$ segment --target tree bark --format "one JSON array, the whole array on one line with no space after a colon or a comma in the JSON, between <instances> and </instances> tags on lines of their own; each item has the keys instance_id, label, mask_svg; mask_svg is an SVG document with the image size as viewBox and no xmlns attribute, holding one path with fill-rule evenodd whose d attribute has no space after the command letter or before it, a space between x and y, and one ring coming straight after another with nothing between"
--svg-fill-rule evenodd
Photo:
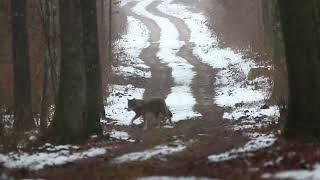
<instances>
[{"instance_id":1,"label":"tree bark","mask_svg":"<svg viewBox=\"0 0 320 180\"><path fill-rule=\"evenodd\" d=\"M57 80L58 77L57 72L57 68L59 61L57 50L57 46L58 36L57 30L59 26L57 23L57 13L58 0L38 0L39 12L41 19L41 23L45 40L45 49L46 53L43 65L44 72L43 73L44 78L43 82L42 91L41 105L40 118L40 127L42 132L46 130L48 125L49 117L49 108L52 103L52 99L55 99L57 92L58 87Z\"/></svg>"},{"instance_id":2,"label":"tree bark","mask_svg":"<svg viewBox=\"0 0 320 180\"><path fill-rule=\"evenodd\" d=\"M47 82L50 82L50 72L48 63L48 59L45 59L43 65L44 70L45 72L43 73L44 77L43 85L41 102L40 119L40 128L41 132L43 132L47 129L48 123L49 105L50 107L49 98L50 94L49 83Z\"/></svg>"},{"instance_id":3,"label":"tree bark","mask_svg":"<svg viewBox=\"0 0 320 180\"><path fill-rule=\"evenodd\" d=\"M316 0L300 1L302 0L279 0L280 13L282 26L283 30L285 47L287 60L289 87L289 93L288 120L285 126L285 135L292 136L313 137L320 138L320 132L320 83L319 79L320 75L320 2Z\"/></svg>"},{"instance_id":4,"label":"tree bark","mask_svg":"<svg viewBox=\"0 0 320 180\"><path fill-rule=\"evenodd\" d=\"M87 129L89 135L96 134L101 135L103 134L102 129L100 123L100 118L104 115L104 111L102 91L101 64L99 56L99 47L97 23L97 15L96 0L81 0L82 6L83 19L84 41L84 52L86 67L87 90L86 94L87 100Z\"/></svg>"},{"instance_id":5,"label":"tree bark","mask_svg":"<svg viewBox=\"0 0 320 180\"><path fill-rule=\"evenodd\" d=\"M60 82L56 104L56 110L53 122L52 123L52 131L55 142L63 144L66 143L75 143L83 141L87 138L86 127L86 120L87 116L86 105L86 75L85 60L83 50L83 36L84 38L82 19L82 11L81 0L60 0L60 11L61 45L61 67Z\"/></svg>"},{"instance_id":6,"label":"tree bark","mask_svg":"<svg viewBox=\"0 0 320 180\"><path fill-rule=\"evenodd\" d=\"M29 50L28 37L26 23L26 0L11 0L12 27L12 47L13 53L14 75L14 100L15 112L14 110L15 117L14 126L16 130L29 130L35 126L32 116L31 95L31 84L29 54Z\"/></svg>"}]
</instances>

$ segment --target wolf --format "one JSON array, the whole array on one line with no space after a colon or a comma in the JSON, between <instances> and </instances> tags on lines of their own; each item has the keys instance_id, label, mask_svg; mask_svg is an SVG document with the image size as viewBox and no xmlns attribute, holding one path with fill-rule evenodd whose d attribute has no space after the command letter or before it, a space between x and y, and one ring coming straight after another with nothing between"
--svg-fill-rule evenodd
<instances>
[{"instance_id":1,"label":"wolf","mask_svg":"<svg viewBox=\"0 0 320 180\"><path fill-rule=\"evenodd\" d=\"M153 115L157 120L160 114L164 117L164 120L168 119L170 123L171 124L172 124L172 120L171 119L173 115L172 113L167 106L164 100L160 98L153 98L149 100L135 99L128 99L128 111L134 111L136 115L132 118L131 123L132 125L134 121L135 120L141 116L143 117L144 123L144 130L146 130L148 125L148 120L147 116Z\"/></svg>"}]
</instances>

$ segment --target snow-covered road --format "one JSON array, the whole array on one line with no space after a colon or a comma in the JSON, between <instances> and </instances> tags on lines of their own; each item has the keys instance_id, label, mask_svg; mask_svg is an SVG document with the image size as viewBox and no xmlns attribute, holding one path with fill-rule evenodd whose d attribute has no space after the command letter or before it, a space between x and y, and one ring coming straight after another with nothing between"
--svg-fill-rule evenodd
<instances>
[{"instance_id":1,"label":"snow-covered road","mask_svg":"<svg viewBox=\"0 0 320 180\"><path fill-rule=\"evenodd\" d=\"M171 92L168 96L166 100L167 103L174 115L172 120L176 122L176 121L183 120L199 116L200 114L193 111L193 107L196 103L191 90L191 83L195 73L192 69L194 67L181 57L177 56L177 53L184 44L185 42L178 40L179 35L178 31L174 24L167 19L162 17L156 16L146 10L147 6L149 6L155 0L145 0L141 1L132 9L134 13L151 19L157 23L161 30L160 42L160 49L157 55L162 62L167 64L172 70L172 75L174 79L175 86L171 88Z\"/></svg>"}]
</instances>

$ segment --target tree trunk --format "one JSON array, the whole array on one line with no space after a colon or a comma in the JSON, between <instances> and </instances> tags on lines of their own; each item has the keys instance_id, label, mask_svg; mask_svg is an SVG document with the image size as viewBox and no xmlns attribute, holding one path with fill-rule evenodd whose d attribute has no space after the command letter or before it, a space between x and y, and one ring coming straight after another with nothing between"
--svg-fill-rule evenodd
<instances>
[{"instance_id":1,"label":"tree trunk","mask_svg":"<svg viewBox=\"0 0 320 180\"><path fill-rule=\"evenodd\" d=\"M43 132L47 129L48 123L49 105L50 107L49 98L50 94L49 83L47 82L50 82L50 73L47 56L45 60L44 59L43 67L45 72L43 73L44 77L42 93L41 105L40 118L40 124L41 132Z\"/></svg>"},{"instance_id":2,"label":"tree trunk","mask_svg":"<svg viewBox=\"0 0 320 180\"><path fill-rule=\"evenodd\" d=\"M83 141L87 137L86 128L86 119L87 115L86 108L86 72L84 55L83 50L83 36L82 11L81 0L60 0L60 21L61 43L61 67L60 82L56 104L56 110L52 125L52 130L54 141L58 143L75 143Z\"/></svg>"},{"instance_id":3,"label":"tree trunk","mask_svg":"<svg viewBox=\"0 0 320 180\"><path fill-rule=\"evenodd\" d=\"M14 125L15 129L20 130L29 130L35 126L32 116L31 95L31 84L29 54L29 50L28 37L26 25L26 0L11 0L12 27L12 47L13 53L14 75L14 90L15 118Z\"/></svg>"},{"instance_id":4,"label":"tree trunk","mask_svg":"<svg viewBox=\"0 0 320 180\"><path fill-rule=\"evenodd\" d=\"M48 114L49 116L49 108L52 103L52 99L55 99L57 92L57 77L58 79L57 72L57 65L59 64L59 60L58 55L56 50L57 46L58 35L57 30L59 26L57 23L57 10L56 6L58 6L58 0L38 0L39 12L40 18L41 16L41 21L43 32L45 39L46 53L43 65L44 72L43 73L44 78L43 82L42 93L41 105L40 118L40 126L42 131L46 130L48 123L49 119Z\"/></svg>"},{"instance_id":5,"label":"tree trunk","mask_svg":"<svg viewBox=\"0 0 320 180\"><path fill-rule=\"evenodd\" d=\"M289 84L289 93L288 120L285 126L285 135L291 136L294 135L305 137L320 137L320 85L319 76L320 78L320 2L316 0L300 1L302 0L279 0L280 13L283 30L287 61Z\"/></svg>"},{"instance_id":6,"label":"tree trunk","mask_svg":"<svg viewBox=\"0 0 320 180\"><path fill-rule=\"evenodd\" d=\"M94 134L102 135L102 129L100 123L100 119L104 113L103 101L102 92L102 87L101 70L99 54L98 29L97 31L97 15L96 0L81 0L82 6L83 19L84 41L84 53L86 65L87 90L86 94L87 100L87 129L89 135Z\"/></svg>"},{"instance_id":7,"label":"tree trunk","mask_svg":"<svg viewBox=\"0 0 320 180\"><path fill-rule=\"evenodd\" d=\"M109 0L109 18L108 23L109 21L109 26L108 30L109 34L108 37L109 35L108 48L109 46L108 51L108 55L110 63L111 63L112 53L112 39L113 41L112 33L113 35L112 30L112 25L113 21L112 16L112 9L113 11L112 4L112 0Z\"/></svg>"}]
</instances>

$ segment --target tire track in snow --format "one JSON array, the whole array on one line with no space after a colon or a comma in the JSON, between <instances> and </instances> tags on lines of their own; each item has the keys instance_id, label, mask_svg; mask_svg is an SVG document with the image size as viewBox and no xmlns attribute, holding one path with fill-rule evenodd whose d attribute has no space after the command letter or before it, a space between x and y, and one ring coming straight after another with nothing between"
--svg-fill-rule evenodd
<instances>
[{"instance_id":1,"label":"tire track in snow","mask_svg":"<svg viewBox=\"0 0 320 180\"><path fill-rule=\"evenodd\" d=\"M156 53L162 63L167 63L172 70L172 75L174 79L175 86L171 88L171 92L166 99L167 104L173 112L174 115L172 121L178 121L183 120L194 117L201 116L199 113L193 111L193 108L196 103L195 99L192 94L191 87L191 82L194 77L195 73L193 70L193 66L186 60L181 57L177 56L177 54L182 46L184 45L184 42L178 40L179 36L178 30L176 28L167 18L156 16L145 9L155 0L144 0L138 2L136 6L132 8L132 11L137 14L155 21L161 30L161 34L159 44L160 51Z\"/></svg>"},{"instance_id":2,"label":"tire track in snow","mask_svg":"<svg viewBox=\"0 0 320 180\"><path fill-rule=\"evenodd\" d=\"M179 40L186 42L181 48L177 54L187 60L191 64L193 65L193 69L196 73L195 77L192 82L192 92L196 99L195 109L203 115L203 119L213 121L211 120L219 121L222 117L220 108L214 104L214 100L213 102L215 92L214 91L215 73L212 67L211 67L206 64L201 62L202 61L191 52L193 51L192 47L194 43L190 43L191 30L189 28L182 19L172 16L165 14L157 9L158 5L162 3L161 1L157 1L152 4L149 9L156 15L167 18L176 25L177 29L179 33Z\"/></svg>"},{"instance_id":3,"label":"tire track in snow","mask_svg":"<svg viewBox=\"0 0 320 180\"><path fill-rule=\"evenodd\" d=\"M136 87L130 84L124 85L118 85L124 83L120 82L124 79L128 79L130 82L133 79L138 79L147 78L148 80L152 78L151 73L150 66L145 64L141 57L140 57L144 49L150 46L149 40L150 36L150 32L146 26L139 20L131 16L127 16L127 33L121 36L122 37L113 43L113 53L117 56L118 62L117 66L112 67L113 73L121 78L116 78L116 82L108 87L110 94L107 100L107 105L105 108L106 116L109 118L117 121L116 125L130 125L131 119L135 114L135 113L131 111L127 111L127 98L135 98L142 99L145 89ZM127 7L127 3L125 3L123 8ZM142 121L135 121L138 123L142 123Z\"/></svg>"},{"instance_id":4,"label":"tire track in snow","mask_svg":"<svg viewBox=\"0 0 320 180\"><path fill-rule=\"evenodd\" d=\"M263 126L262 122L256 122L255 119L259 117L276 118L278 114L276 108L271 107L269 112L260 109L264 102L264 99L267 98L268 86L268 82L264 79L257 79L251 82L247 79L250 69L257 66L251 59L243 59L241 53L237 53L229 48L218 48L218 40L215 34L212 34L206 24L207 18L200 13L193 13L185 6L181 4L171 4L173 0L166 0L158 7L161 12L182 19L191 30L191 37L190 42L194 43L193 54L198 57L204 63L209 65L218 71L216 80L217 92L214 100L216 104L222 107L227 107L233 111L230 113L225 113L224 118L238 116L245 122L241 123L234 127L242 130L248 128L245 121L253 123L251 124L249 129L256 130L259 125ZM251 140L242 147L228 151L228 152L216 155L209 156L209 160L214 161L221 161L238 157L241 154L252 151L255 151L261 148L271 146L275 140L275 136L272 134L249 133L248 136ZM258 90L254 89L254 84L262 86L262 89ZM235 106L237 104L244 104L239 107Z\"/></svg>"},{"instance_id":5,"label":"tire track in snow","mask_svg":"<svg viewBox=\"0 0 320 180\"><path fill-rule=\"evenodd\" d=\"M112 66L113 73L120 76L129 77L133 77L137 76L138 77L151 78L150 66L145 65L144 61L141 60L140 55L144 49L151 45L148 41L150 33L146 26L139 20L131 16L127 16L127 21L128 27L127 34L124 35L118 40L113 43L114 50L114 54L117 54L119 61L116 67Z\"/></svg>"},{"instance_id":6,"label":"tire track in snow","mask_svg":"<svg viewBox=\"0 0 320 180\"><path fill-rule=\"evenodd\" d=\"M126 11L129 15L134 17L138 19L143 22L143 23L147 28L150 33L148 38L149 46L143 49L139 57L146 63L144 64L149 65L152 76L148 81L145 87L146 91L144 93L144 99L147 99L155 97L160 97L164 99L166 98L170 92L170 87L173 86L173 80L171 76L171 69L165 64L160 62L160 61L156 54L159 50L160 31L161 31L157 24L154 21L139 15L138 15L131 10L138 2L130 2L126 7L127 11Z\"/></svg>"}]
</instances>

